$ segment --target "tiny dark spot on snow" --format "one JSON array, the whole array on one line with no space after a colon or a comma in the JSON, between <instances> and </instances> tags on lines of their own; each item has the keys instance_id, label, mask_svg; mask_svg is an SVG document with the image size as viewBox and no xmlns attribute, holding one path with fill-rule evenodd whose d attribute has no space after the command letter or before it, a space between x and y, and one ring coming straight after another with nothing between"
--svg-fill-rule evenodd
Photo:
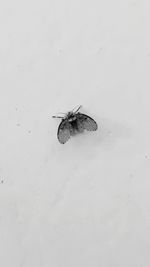
<instances>
[{"instance_id":1,"label":"tiny dark spot on snow","mask_svg":"<svg viewBox=\"0 0 150 267\"><path fill-rule=\"evenodd\" d=\"M62 49L58 49L58 54L62 54L63 50L62 52Z\"/></svg>"},{"instance_id":2,"label":"tiny dark spot on snow","mask_svg":"<svg viewBox=\"0 0 150 267\"><path fill-rule=\"evenodd\" d=\"M20 125L20 123L15 124L19 127Z\"/></svg>"},{"instance_id":3,"label":"tiny dark spot on snow","mask_svg":"<svg viewBox=\"0 0 150 267\"><path fill-rule=\"evenodd\" d=\"M1 180L1 184L3 184L4 180Z\"/></svg>"},{"instance_id":4,"label":"tiny dark spot on snow","mask_svg":"<svg viewBox=\"0 0 150 267\"><path fill-rule=\"evenodd\" d=\"M28 133L31 133L31 130L29 130Z\"/></svg>"},{"instance_id":5,"label":"tiny dark spot on snow","mask_svg":"<svg viewBox=\"0 0 150 267\"><path fill-rule=\"evenodd\" d=\"M100 47L97 52L98 55L103 49L103 47Z\"/></svg>"}]
</instances>

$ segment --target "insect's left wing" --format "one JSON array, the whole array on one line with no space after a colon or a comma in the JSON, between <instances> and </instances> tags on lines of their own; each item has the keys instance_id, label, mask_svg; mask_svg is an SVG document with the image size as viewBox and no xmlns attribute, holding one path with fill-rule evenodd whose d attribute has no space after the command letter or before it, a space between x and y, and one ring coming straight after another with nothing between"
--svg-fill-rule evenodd
<instances>
[{"instance_id":1,"label":"insect's left wing","mask_svg":"<svg viewBox=\"0 0 150 267\"><path fill-rule=\"evenodd\" d=\"M58 139L61 144L64 144L69 140L70 136L70 126L68 121L66 120L62 120L62 121L59 126L58 129L57 135Z\"/></svg>"},{"instance_id":2,"label":"insect's left wing","mask_svg":"<svg viewBox=\"0 0 150 267\"><path fill-rule=\"evenodd\" d=\"M90 117L86 115L81 113L77 113L76 115L78 123L79 129L80 127L86 129L88 131L96 131L98 128L98 126L95 120Z\"/></svg>"}]
</instances>

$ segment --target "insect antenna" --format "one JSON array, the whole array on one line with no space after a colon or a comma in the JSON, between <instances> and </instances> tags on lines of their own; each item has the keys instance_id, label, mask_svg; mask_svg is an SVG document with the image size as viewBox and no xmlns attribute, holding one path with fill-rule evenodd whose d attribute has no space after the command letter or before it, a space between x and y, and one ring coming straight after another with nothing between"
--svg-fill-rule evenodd
<instances>
[{"instance_id":1,"label":"insect antenna","mask_svg":"<svg viewBox=\"0 0 150 267\"><path fill-rule=\"evenodd\" d=\"M72 110L72 112L74 111L74 113L77 113L81 109L82 105L78 106L78 108L76 107ZM76 111L74 111L76 109ZM77 108L77 109L76 108Z\"/></svg>"},{"instance_id":2,"label":"insect antenna","mask_svg":"<svg viewBox=\"0 0 150 267\"><path fill-rule=\"evenodd\" d=\"M81 104L80 106L76 107L71 111L75 114L76 114L82 106ZM63 118L66 116L59 116L55 115L57 116L52 116L52 118ZM58 114L62 114L66 115L67 113L62 112L58 112ZM75 109L76 109L76 110L75 111Z\"/></svg>"},{"instance_id":3,"label":"insect antenna","mask_svg":"<svg viewBox=\"0 0 150 267\"><path fill-rule=\"evenodd\" d=\"M65 118L63 117L67 114L63 112L59 112L57 113L58 115L52 116L52 118ZM64 114L64 116L59 116L59 113L60 114Z\"/></svg>"},{"instance_id":4,"label":"insect antenna","mask_svg":"<svg viewBox=\"0 0 150 267\"><path fill-rule=\"evenodd\" d=\"M63 118L65 117L59 116L52 116L52 118Z\"/></svg>"}]
</instances>

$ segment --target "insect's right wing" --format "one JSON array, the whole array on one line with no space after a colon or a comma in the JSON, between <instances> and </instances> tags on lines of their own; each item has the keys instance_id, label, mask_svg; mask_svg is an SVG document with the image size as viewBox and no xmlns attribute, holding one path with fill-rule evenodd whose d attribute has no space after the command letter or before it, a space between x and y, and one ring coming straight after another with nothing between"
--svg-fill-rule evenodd
<instances>
[{"instance_id":1,"label":"insect's right wing","mask_svg":"<svg viewBox=\"0 0 150 267\"><path fill-rule=\"evenodd\" d=\"M90 117L86 115L81 113L77 113L76 115L78 123L78 125L79 131L81 127L81 131L83 129L86 129L88 131L96 131L98 128L98 126L95 120Z\"/></svg>"},{"instance_id":2,"label":"insect's right wing","mask_svg":"<svg viewBox=\"0 0 150 267\"><path fill-rule=\"evenodd\" d=\"M66 120L62 120L62 121L59 126L58 129L57 135L58 139L61 144L64 144L69 140L70 136L70 125L68 121Z\"/></svg>"}]
</instances>

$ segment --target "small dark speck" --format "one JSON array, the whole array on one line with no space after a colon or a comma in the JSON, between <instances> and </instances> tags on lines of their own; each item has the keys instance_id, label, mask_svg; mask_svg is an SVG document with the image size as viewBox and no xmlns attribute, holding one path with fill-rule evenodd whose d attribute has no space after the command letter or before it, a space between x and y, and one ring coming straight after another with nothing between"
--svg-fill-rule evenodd
<instances>
[{"instance_id":1,"label":"small dark speck","mask_svg":"<svg viewBox=\"0 0 150 267\"><path fill-rule=\"evenodd\" d=\"M4 182L4 180L1 180L1 184L5 183Z\"/></svg>"},{"instance_id":2,"label":"small dark speck","mask_svg":"<svg viewBox=\"0 0 150 267\"><path fill-rule=\"evenodd\" d=\"M62 49L58 49L58 53L61 54L62 54L63 50L62 52Z\"/></svg>"},{"instance_id":3,"label":"small dark speck","mask_svg":"<svg viewBox=\"0 0 150 267\"><path fill-rule=\"evenodd\" d=\"M100 47L97 52L97 54L101 53L101 52L103 49L103 47Z\"/></svg>"},{"instance_id":4,"label":"small dark speck","mask_svg":"<svg viewBox=\"0 0 150 267\"><path fill-rule=\"evenodd\" d=\"M19 127L20 125L20 123L15 124Z\"/></svg>"},{"instance_id":5,"label":"small dark speck","mask_svg":"<svg viewBox=\"0 0 150 267\"><path fill-rule=\"evenodd\" d=\"M131 197L131 195L129 194L127 196L129 200Z\"/></svg>"},{"instance_id":6,"label":"small dark speck","mask_svg":"<svg viewBox=\"0 0 150 267\"><path fill-rule=\"evenodd\" d=\"M31 133L31 130L29 130L28 133Z\"/></svg>"},{"instance_id":7,"label":"small dark speck","mask_svg":"<svg viewBox=\"0 0 150 267\"><path fill-rule=\"evenodd\" d=\"M145 159L149 158L148 157L148 155L145 155Z\"/></svg>"}]
</instances>

